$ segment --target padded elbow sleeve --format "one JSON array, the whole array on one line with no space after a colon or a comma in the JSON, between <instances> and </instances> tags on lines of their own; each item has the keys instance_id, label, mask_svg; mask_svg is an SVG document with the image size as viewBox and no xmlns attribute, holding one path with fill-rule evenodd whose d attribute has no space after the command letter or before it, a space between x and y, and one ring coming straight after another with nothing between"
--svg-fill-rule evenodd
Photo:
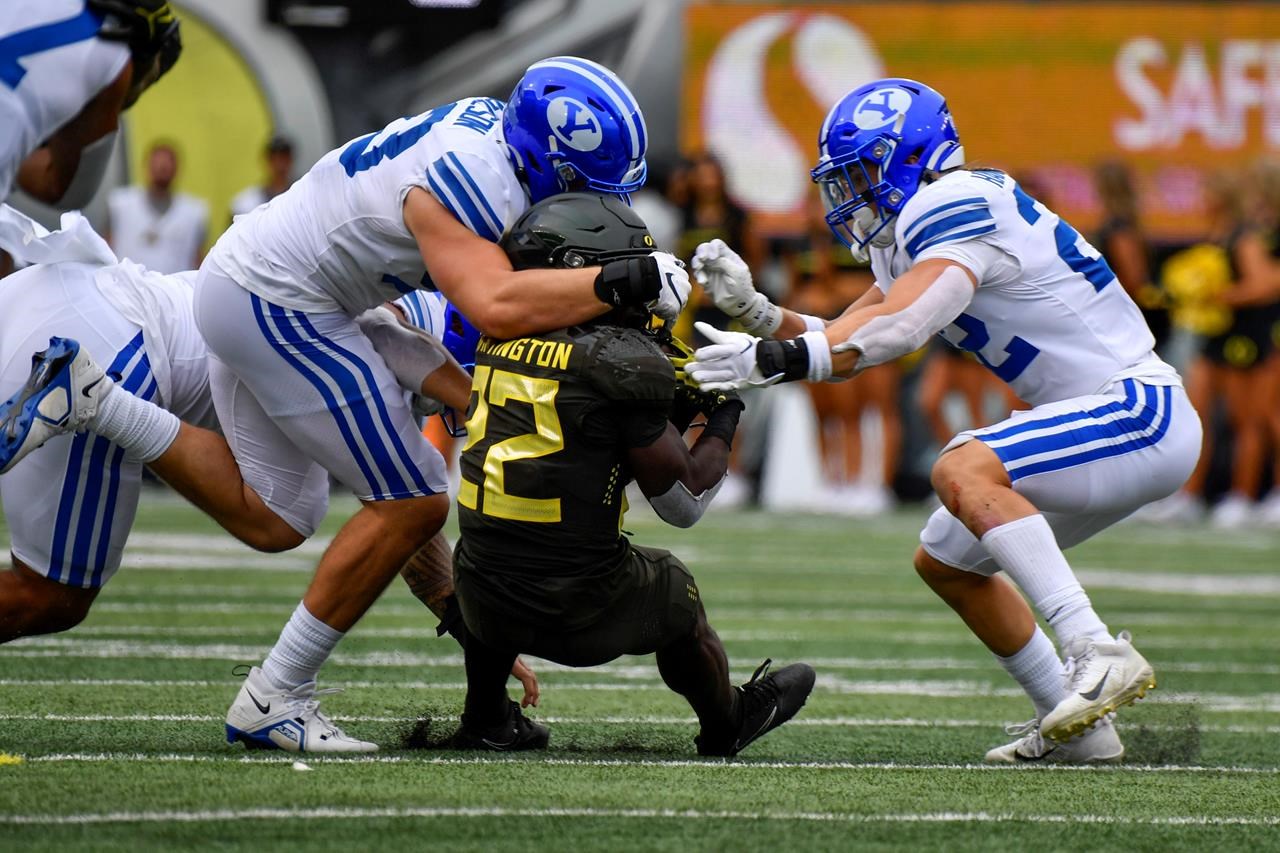
<instances>
[{"instance_id":1,"label":"padded elbow sleeve","mask_svg":"<svg viewBox=\"0 0 1280 853\"><path fill-rule=\"evenodd\" d=\"M974 297L974 286L967 273L959 266L948 266L928 288L911 304L892 314L876 317L855 331L844 344L836 348L841 351L852 349L861 353L857 365L857 371L902 357L920 348L935 334L953 322Z\"/></svg>"},{"instance_id":2,"label":"padded elbow sleeve","mask_svg":"<svg viewBox=\"0 0 1280 853\"><path fill-rule=\"evenodd\" d=\"M648 498L649 503L663 521L673 526L684 528L692 527L701 517L719 490L723 482L723 478L714 485L695 497L682 482L678 481L666 492L661 495Z\"/></svg>"}]
</instances>

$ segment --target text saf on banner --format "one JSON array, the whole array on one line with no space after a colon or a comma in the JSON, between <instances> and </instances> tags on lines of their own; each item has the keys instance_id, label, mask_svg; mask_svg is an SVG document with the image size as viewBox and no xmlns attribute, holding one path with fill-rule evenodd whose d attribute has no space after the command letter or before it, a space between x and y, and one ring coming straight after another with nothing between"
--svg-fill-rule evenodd
<instances>
[{"instance_id":1,"label":"text saf on banner","mask_svg":"<svg viewBox=\"0 0 1280 853\"><path fill-rule=\"evenodd\" d=\"M1280 147L1280 8L1260 3L1008 3L694 4L688 9L688 50L684 88L683 148L689 152L708 148L724 160L733 196L776 228L798 225L811 191L807 172L816 160L816 136L826 110L852 88L881 76L903 76L927 83L947 96L970 161L1035 175L1053 206L1082 229L1096 225L1100 209L1090 181L1092 167L1103 159L1123 158L1137 169L1147 230L1170 239L1202 234L1201 182L1210 169L1246 163Z\"/></svg>"}]
</instances>

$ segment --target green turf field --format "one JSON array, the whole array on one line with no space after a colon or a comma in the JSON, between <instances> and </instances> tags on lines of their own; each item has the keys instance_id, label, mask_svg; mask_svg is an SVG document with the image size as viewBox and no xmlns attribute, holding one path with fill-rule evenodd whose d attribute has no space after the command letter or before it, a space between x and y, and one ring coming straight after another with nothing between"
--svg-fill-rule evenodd
<instances>
[{"instance_id":1,"label":"green turf field","mask_svg":"<svg viewBox=\"0 0 1280 853\"><path fill-rule=\"evenodd\" d=\"M297 770L292 756L246 752L223 742L222 718L239 685L231 666L260 661L295 604L321 544L283 555L256 555L238 546L193 511L163 496L148 495L122 568L84 625L65 635L32 639L0 648L0 771L0 849L185 847L355 849L755 849L1280 849L1280 534L1123 526L1072 552L1073 560L1112 629L1128 628L1156 667L1161 689L1121 717L1127 764L1106 770L979 766L984 750L1005 741L1001 726L1028 718L1030 706L990 657L915 577L908 562L922 514L912 510L874 521L748 513L711 514L693 531L674 531L638 514L627 522L640 542L672 548L692 567L740 681L764 658L813 663L819 686L799 717L730 762L697 759L691 714L662 685L649 657L578 672L542 664L543 701L538 713L554 730L548 753L518 759L399 746L421 715L428 738L447 736L463 696L459 653L399 581L340 647L320 685L347 688L325 705L353 733L385 744L374 759L308 760ZM350 508L344 502L331 513L329 532Z\"/></svg>"}]
</instances>

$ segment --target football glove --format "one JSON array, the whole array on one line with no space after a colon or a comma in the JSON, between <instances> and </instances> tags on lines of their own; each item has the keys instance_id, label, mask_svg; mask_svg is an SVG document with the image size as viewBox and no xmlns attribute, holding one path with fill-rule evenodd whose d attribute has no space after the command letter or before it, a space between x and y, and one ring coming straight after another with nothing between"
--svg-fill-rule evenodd
<instances>
[{"instance_id":1,"label":"football glove","mask_svg":"<svg viewBox=\"0 0 1280 853\"><path fill-rule=\"evenodd\" d=\"M782 311L765 296L755 290L750 269L740 256L718 238L698 245L692 260L695 278L704 288L718 309L739 322L752 334L766 336L776 331L782 322Z\"/></svg>"},{"instance_id":2,"label":"football glove","mask_svg":"<svg viewBox=\"0 0 1280 853\"><path fill-rule=\"evenodd\" d=\"M679 316L688 300L691 289L691 283L683 262L667 252L653 252L650 256L656 263L661 284L658 297L645 305L649 310L664 320L672 322Z\"/></svg>"},{"instance_id":3,"label":"football glove","mask_svg":"<svg viewBox=\"0 0 1280 853\"><path fill-rule=\"evenodd\" d=\"M783 374L779 373L769 377L764 376L757 365L756 348L761 339L744 333L721 331L705 323L695 323L695 328L712 343L699 348L695 354L695 360L687 364L686 372L701 389L711 391L732 390L755 386L766 386L774 384L783 378Z\"/></svg>"}]
</instances>

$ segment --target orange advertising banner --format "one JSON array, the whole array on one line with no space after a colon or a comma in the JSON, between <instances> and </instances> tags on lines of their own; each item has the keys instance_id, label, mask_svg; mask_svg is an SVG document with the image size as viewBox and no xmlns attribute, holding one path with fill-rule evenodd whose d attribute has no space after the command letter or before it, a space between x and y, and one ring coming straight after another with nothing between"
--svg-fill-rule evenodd
<instances>
[{"instance_id":1,"label":"orange advertising banner","mask_svg":"<svg viewBox=\"0 0 1280 853\"><path fill-rule=\"evenodd\" d=\"M798 222L810 191L807 172L816 160L816 136L826 110L848 91L878 76L906 76L931 85L948 98L969 159L1035 178L1049 204L1081 228L1092 228L1100 215L1091 172L1100 161L1118 159L1131 163L1139 177L1144 223L1152 234L1172 239L1196 237L1204 231L1201 190L1205 174L1220 167L1241 167L1280 148L1280 7L1257 3L990 3L694 4L688 10L682 146L686 152L710 150L723 161L734 198L777 228Z\"/></svg>"}]
</instances>

